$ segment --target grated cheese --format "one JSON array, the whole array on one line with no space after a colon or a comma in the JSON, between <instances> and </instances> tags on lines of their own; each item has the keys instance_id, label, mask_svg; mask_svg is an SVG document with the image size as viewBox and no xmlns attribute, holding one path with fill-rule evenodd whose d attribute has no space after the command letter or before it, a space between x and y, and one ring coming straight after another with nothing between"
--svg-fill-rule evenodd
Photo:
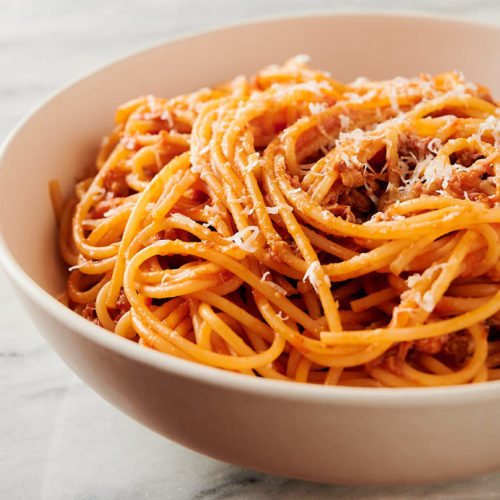
<instances>
[{"instance_id":1,"label":"grated cheese","mask_svg":"<svg viewBox=\"0 0 500 500\"><path fill-rule=\"evenodd\" d=\"M352 166L351 158L349 157L345 151L342 151L340 155L340 156L342 160L345 164L348 167Z\"/></svg>"},{"instance_id":2,"label":"grated cheese","mask_svg":"<svg viewBox=\"0 0 500 500\"><path fill-rule=\"evenodd\" d=\"M289 319L289 316L285 314L282 313L284 312L280 310L277 315L282 321L285 321Z\"/></svg>"},{"instance_id":3,"label":"grated cheese","mask_svg":"<svg viewBox=\"0 0 500 500\"><path fill-rule=\"evenodd\" d=\"M388 95L392 110L396 113L400 113L399 105L397 97L397 95L394 88L392 88L390 93Z\"/></svg>"},{"instance_id":4,"label":"grated cheese","mask_svg":"<svg viewBox=\"0 0 500 500\"><path fill-rule=\"evenodd\" d=\"M247 158L249 158L249 162L247 166L245 167L245 171L249 173L254 171L259 165L259 154L257 153L253 153Z\"/></svg>"},{"instance_id":5,"label":"grated cheese","mask_svg":"<svg viewBox=\"0 0 500 500\"><path fill-rule=\"evenodd\" d=\"M169 128L172 129L174 128L174 121L171 114L169 110L166 110L161 114L160 118L165 121L166 121Z\"/></svg>"},{"instance_id":6,"label":"grated cheese","mask_svg":"<svg viewBox=\"0 0 500 500\"><path fill-rule=\"evenodd\" d=\"M349 128L351 120L350 119L347 115L341 114L339 115L340 125L340 126L342 130L346 130Z\"/></svg>"},{"instance_id":7,"label":"grated cheese","mask_svg":"<svg viewBox=\"0 0 500 500\"><path fill-rule=\"evenodd\" d=\"M312 80L307 82L294 85L295 90L300 90L300 89L308 91L313 93L318 96L323 97L323 91L329 91L333 88L325 81L316 81ZM291 91L287 88L288 92ZM283 94L287 94L284 91Z\"/></svg>"},{"instance_id":8,"label":"grated cheese","mask_svg":"<svg viewBox=\"0 0 500 500\"><path fill-rule=\"evenodd\" d=\"M326 110L327 109L327 105L324 103L309 103L309 106L308 106L311 113L312 114L318 114Z\"/></svg>"},{"instance_id":9,"label":"grated cheese","mask_svg":"<svg viewBox=\"0 0 500 500\"><path fill-rule=\"evenodd\" d=\"M321 270L321 266L319 261L313 261L309 266L305 273L302 281L305 282L309 280L315 291L318 293L319 289L320 281L316 273ZM330 282L329 277L325 274L324 278L324 282L330 287Z\"/></svg>"},{"instance_id":10,"label":"grated cheese","mask_svg":"<svg viewBox=\"0 0 500 500\"><path fill-rule=\"evenodd\" d=\"M279 207L275 206L271 207L267 207L266 205L265 209L266 208L267 213L271 215L275 215L279 213Z\"/></svg>"},{"instance_id":11,"label":"grated cheese","mask_svg":"<svg viewBox=\"0 0 500 500\"><path fill-rule=\"evenodd\" d=\"M232 193L229 197L228 195L228 202L231 203L243 203L245 202L245 198L244 197L236 198L232 196Z\"/></svg>"},{"instance_id":12,"label":"grated cheese","mask_svg":"<svg viewBox=\"0 0 500 500\"><path fill-rule=\"evenodd\" d=\"M286 296L287 294L286 290L276 283L270 281L266 281L266 283L276 290L279 293Z\"/></svg>"},{"instance_id":13,"label":"grated cheese","mask_svg":"<svg viewBox=\"0 0 500 500\"><path fill-rule=\"evenodd\" d=\"M311 56L306 54L298 54L292 58L292 61L296 62L298 64L302 65L306 65L310 62L311 58Z\"/></svg>"},{"instance_id":14,"label":"grated cheese","mask_svg":"<svg viewBox=\"0 0 500 500\"><path fill-rule=\"evenodd\" d=\"M369 82L369 81L366 77L362 76L359 76L352 82L350 86L355 87L360 87L368 84Z\"/></svg>"},{"instance_id":15,"label":"grated cheese","mask_svg":"<svg viewBox=\"0 0 500 500\"><path fill-rule=\"evenodd\" d=\"M319 131L323 136L329 140L331 144L335 144L335 140L331 135L327 133L323 126L324 125L318 124L317 127Z\"/></svg>"},{"instance_id":16,"label":"grated cheese","mask_svg":"<svg viewBox=\"0 0 500 500\"><path fill-rule=\"evenodd\" d=\"M225 240L230 241L235 244L243 250L248 253L253 253L258 249L251 244L257 239L260 232L259 226L248 226L229 237L223 238ZM244 239L247 233L251 233L247 240Z\"/></svg>"},{"instance_id":17,"label":"grated cheese","mask_svg":"<svg viewBox=\"0 0 500 500\"><path fill-rule=\"evenodd\" d=\"M102 197L106 195L106 191L103 187L99 186L91 186L87 192L89 195L97 197Z\"/></svg>"},{"instance_id":18,"label":"grated cheese","mask_svg":"<svg viewBox=\"0 0 500 500\"><path fill-rule=\"evenodd\" d=\"M68 268L68 272L69 270L70 272L81 268L85 266L90 263L87 261L81 263L80 264L74 265Z\"/></svg>"},{"instance_id":19,"label":"grated cheese","mask_svg":"<svg viewBox=\"0 0 500 500\"><path fill-rule=\"evenodd\" d=\"M494 145L497 149L500 145L500 118L490 115L486 120L479 125L479 129L477 135L477 140L480 141L482 136L485 132L490 132L494 140Z\"/></svg>"},{"instance_id":20,"label":"grated cheese","mask_svg":"<svg viewBox=\"0 0 500 500\"><path fill-rule=\"evenodd\" d=\"M103 217L109 217L115 215L121 211L121 207L115 207L111 208L103 213Z\"/></svg>"},{"instance_id":21,"label":"grated cheese","mask_svg":"<svg viewBox=\"0 0 500 500\"><path fill-rule=\"evenodd\" d=\"M436 304L432 295L432 292L433 291L429 290L425 292L423 296L419 293L416 294L415 300L419 306L423 309L428 312L432 312L434 309Z\"/></svg>"},{"instance_id":22,"label":"grated cheese","mask_svg":"<svg viewBox=\"0 0 500 500\"><path fill-rule=\"evenodd\" d=\"M156 104L157 104L155 98L152 94L147 94L146 99L147 99L147 103L151 111L155 111L157 107Z\"/></svg>"},{"instance_id":23,"label":"grated cheese","mask_svg":"<svg viewBox=\"0 0 500 500\"><path fill-rule=\"evenodd\" d=\"M408 287L411 288L412 288L417 285L417 284L421 278L421 276L419 273L415 273L407 278L406 282Z\"/></svg>"},{"instance_id":24,"label":"grated cheese","mask_svg":"<svg viewBox=\"0 0 500 500\"><path fill-rule=\"evenodd\" d=\"M438 138L433 138L428 144L427 149L428 147L428 150L437 155L439 151L439 150L442 146L442 141Z\"/></svg>"}]
</instances>

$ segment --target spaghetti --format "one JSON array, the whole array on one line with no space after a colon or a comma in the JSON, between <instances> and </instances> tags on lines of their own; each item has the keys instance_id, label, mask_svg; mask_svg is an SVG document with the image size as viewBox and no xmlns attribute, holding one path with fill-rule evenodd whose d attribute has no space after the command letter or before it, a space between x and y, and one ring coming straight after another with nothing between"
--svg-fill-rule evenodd
<instances>
[{"instance_id":1,"label":"spaghetti","mask_svg":"<svg viewBox=\"0 0 500 500\"><path fill-rule=\"evenodd\" d=\"M410 387L473 383L500 378L500 111L486 88L468 82L457 72L376 82L360 78L347 86L308 66L300 56L283 65L266 67L250 80L240 77L219 86L168 99L144 96L118 107L115 130L103 141L94 174L77 183L73 197L63 205L57 185L51 183L51 193L60 228L60 251L70 270L63 301L77 313L111 331L145 346L174 356L247 375L330 385Z\"/></svg>"}]
</instances>

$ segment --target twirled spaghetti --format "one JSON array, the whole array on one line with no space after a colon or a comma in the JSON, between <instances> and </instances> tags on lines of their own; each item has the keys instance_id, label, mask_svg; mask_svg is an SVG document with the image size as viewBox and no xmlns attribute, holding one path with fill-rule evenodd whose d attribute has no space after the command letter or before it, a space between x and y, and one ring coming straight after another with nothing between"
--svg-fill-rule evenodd
<instances>
[{"instance_id":1,"label":"twirled spaghetti","mask_svg":"<svg viewBox=\"0 0 500 500\"><path fill-rule=\"evenodd\" d=\"M115 129L103 143L94 173L77 184L73 197L62 207L56 184L50 186L60 226L60 251L70 270L64 301L78 313L117 334L167 354L248 375L333 385L409 387L459 384L500 378L500 134L499 109L484 87L466 82L459 73L375 82L360 78L347 86L307 66L299 56L280 66L268 66L250 80L240 76L221 86L169 99L145 96L118 107Z\"/></svg>"}]
</instances>

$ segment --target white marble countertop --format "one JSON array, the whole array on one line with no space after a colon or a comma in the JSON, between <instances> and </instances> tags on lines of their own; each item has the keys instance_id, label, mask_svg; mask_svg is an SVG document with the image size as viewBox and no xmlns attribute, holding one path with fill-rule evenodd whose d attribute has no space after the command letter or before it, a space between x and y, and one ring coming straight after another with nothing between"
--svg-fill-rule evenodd
<instances>
[{"instance_id":1,"label":"white marble countertop","mask_svg":"<svg viewBox=\"0 0 500 500\"><path fill-rule=\"evenodd\" d=\"M197 499L322 499L326 498L373 499L399 498L466 499L500 498L500 473L455 483L397 487L375 487L324 485L285 479L237 468L194 453L152 433L111 407L75 377L43 341L18 304L4 276L0 275L0 499L136 499L140 498ZM0 141L20 118L49 93L85 73L113 59L175 35L228 22L281 13L330 9L345 10L375 9L424 11L492 22L500 24L500 2L496 0L423 0L357 0L350 2L338 0L156 0L67 2L63 0L0 0Z\"/></svg>"}]
</instances>

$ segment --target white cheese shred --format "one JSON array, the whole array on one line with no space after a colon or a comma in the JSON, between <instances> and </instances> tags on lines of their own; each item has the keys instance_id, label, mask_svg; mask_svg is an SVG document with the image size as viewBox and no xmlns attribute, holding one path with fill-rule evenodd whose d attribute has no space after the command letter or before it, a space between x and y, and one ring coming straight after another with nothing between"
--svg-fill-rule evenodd
<instances>
[{"instance_id":1,"label":"white cheese shred","mask_svg":"<svg viewBox=\"0 0 500 500\"><path fill-rule=\"evenodd\" d=\"M320 265L319 261L313 261L309 266L303 278L303 282L309 281L318 294L320 284L320 280L317 274L321 269L321 265ZM330 287L330 282L329 278L326 274L324 277L324 282Z\"/></svg>"},{"instance_id":2,"label":"white cheese shred","mask_svg":"<svg viewBox=\"0 0 500 500\"><path fill-rule=\"evenodd\" d=\"M225 240L230 241L235 244L243 250L248 253L254 253L258 248L252 245L252 244L257 238L260 232L259 226L248 226L229 237L224 238ZM249 234L248 238L245 237Z\"/></svg>"}]
</instances>

